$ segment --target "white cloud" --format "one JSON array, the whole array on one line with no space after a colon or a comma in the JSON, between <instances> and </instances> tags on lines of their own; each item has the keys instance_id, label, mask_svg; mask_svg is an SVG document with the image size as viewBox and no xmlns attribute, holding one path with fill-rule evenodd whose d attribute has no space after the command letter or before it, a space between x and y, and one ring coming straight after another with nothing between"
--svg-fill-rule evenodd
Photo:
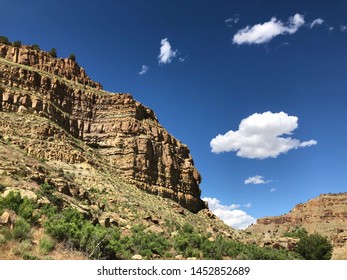
<instances>
[{"instance_id":1,"label":"white cloud","mask_svg":"<svg viewBox=\"0 0 347 280\"><path fill-rule=\"evenodd\" d=\"M273 188L269 190L271 191L269 192L274 192L278 189L275 188Z\"/></svg>"},{"instance_id":2,"label":"white cloud","mask_svg":"<svg viewBox=\"0 0 347 280\"><path fill-rule=\"evenodd\" d=\"M316 26L321 25L323 24L324 20L320 18L315 19L310 25L310 28L312 28Z\"/></svg>"},{"instance_id":3,"label":"white cloud","mask_svg":"<svg viewBox=\"0 0 347 280\"><path fill-rule=\"evenodd\" d=\"M244 182L246 184L265 184L271 182L269 181L265 181L263 176L256 175L256 176L251 177L247 178Z\"/></svg>"},{"instance_id":4,"label":"white cloud","mask_svg":"<svg viewBox=\"0 0 347 280\"><path fill-rule=\"evenodd\" d=\"M171 46L170 42L169 44L168 38L165 38L161 40L161 42L160 53L158 57L159 61L159 64L165 64L170 63L175 56L176 56L178 51L172 51Z\"/></svg>"},{"instance_id":5,"label":"white cloud","mask_svg":"<svg viewBox=\"0 0 347 280\"><path fill-rule=\"evenodd\" d=\"M313 145L316 145L317 143L318 142L314 140L311 140L303 142L298 146L301 147L309 147Z\"/></svg>"},{"instance_id":6,"label":"white cloud","mask_svg":"<svg viewBox=\"0 0 347 280\"><path fill-rule=\"evenodd\" d=\"M298 127L298 118L295 116L289 116L285 112L273 113L269 111L261 114L256 113L242 120L237 131L229 131L223 135L220 134L211 140L210 145L213 153L217 153L235 151L239 157L255 159L275 158L282 153L285 153L292 149L295 149L299 147L308 147L317 144L317 141L313 140L307 141L301 143L299 140L288 137L280 137L284 135L291 135L294 130Z\"/></svg>"},{"instance_id":7,"label":"white cloud","mask_svg":"<svg viewBox=\"0 0 347 280\"><path fill-rule=\"evenodd\" d=\"M343 32L347 31L347 26L345 25L341 25L340 27L340 31Z\"/></svg>"},{"instance_id":8,"label":"white cloud","mask_svg":"<svg viewBox=\"0 0 347 280\"><path fill-rule=\"evenodd\" d=\"M240 19L238 14L235 14L233 17L229 18L224 21L227 26L230 27L231 27L238 22L239 22Z\"/></svg>"},{"instance_id":9,"label":"white cloud","mask_svg":"<svg viewBox=\"0 0 347 280\"><path fill-rule=\"evenodd\" d=\"M250 224L255 223L256 223L256 219L249 215L245 212L241 210L237 209L240 205L233 204L229 206L223 205L221 203L218 199L214 198L205 197L203 200L208 202L209 208L214 214L222 220L228 225L234 228L239 229L243 229L247 228Z\"/></svg>"},{"instance_id":10,"label":"white cloud","mask_svg":"<svg viewBox=\"0 0 347 280\"><path fill-rule=\"evenodd\" d=\"M147 73L149 69L149 67L145 65L142 65L141 71L137 73L140 75L143 75Z\"/></svg>"},{"instance_id":11,"label":"white cloud","mask_svg":"<svg viewBox=\"0 0 347 280\"><path fill-rule=\"evenodd\" d=\"M246 203L248 204L244 204L243 207L247 208L251 208L252 206L252 204L250 203Z\"/></svg>"},{"instance_id":12,"label":"white cloud","mask_svg":"<svg viewBox=\"0 0 347 280\"><path fill-rule=\"evenodd\" d=\"M284 24L282 21L278 20L274 17L269 21L261 24L257 24L252 27L248 26L240 30L234 35L233 39L233 43L240 45L243 44L260 44L268 42L275 37L279 35L292 34L296 32L305 22L304 18L301 14L296 14L292 17L290 17L288 23Z\"/></svg>"}]
</instances>

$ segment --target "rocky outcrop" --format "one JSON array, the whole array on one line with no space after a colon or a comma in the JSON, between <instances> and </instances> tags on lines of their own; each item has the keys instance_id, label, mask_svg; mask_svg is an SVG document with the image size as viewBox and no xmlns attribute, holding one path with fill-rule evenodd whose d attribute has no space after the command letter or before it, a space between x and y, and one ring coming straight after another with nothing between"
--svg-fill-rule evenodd
<instances>
[{"instance_id":1,"label":"rocky outcrop","mask_svg":"<svg viewBox=\"0 0 347 280\"><path fill-rule=\"evenodd\" d=\"M333 244L334 248L334 253L339 250L339 256L333 254L333 257L346 259L347 255L347 193L340 193L338 194L323 194L316 198L312 199L305 203L298 204L288 213L281 216L273 217L268 217L257 219L257 223L249 227L246 231L255 234L261 234L264 240L282 236L286 232L294 229L297 227L303 227L310 233L316 232L329 237ZM341 256L340 252L344 252Z\"/></svg>"},{"instance_id":2,"label":"rocky outcrop","mask_svg":"<svg viewBox=\"0 0 347 280\"><path fill-rule=\"evenodd\" d=\"M21 112L38 115L49 119L98 152L114 166L118 169L120 176L145 191L175 200L191 211L196 212L206 207L200 197L199 184L202 178L196 169L188 147L169 134L159 123L153 111L135 100L130 94L112 93L101 90L101 85L91 80L77 63L68 59L55 59L45 52L34 50L26 46L19 48L0 44L0 111L11 112ZM58 151L49 154L49 160L61 160L71 163L80 163L87 159L82 154L72 155ZM37 127L37 132L43 137L60 137L53 127ZM30 154L37 154L37 146L30 147ZM41 148L39 156L47 158Z\"/></svg>"},{"instance_id":3,"label":"rocky outcrop","mask_svg":"<svg viewBox=\"0 0 347 280\"><path fill-rule=\"evenodd\" d=\"M36 50L29 46L15 47L16 46L6 45L0 44L0 56L10 62L17 63L23 65L30 66L38 70L41 70L46 72L75 82L84 85L99 89L103 89L102 88L101 84L93 81L88 77L84 69L79 66L74 60L70 59L58 59L53 57L47 52Z\"/></svg>"}]
</instances>

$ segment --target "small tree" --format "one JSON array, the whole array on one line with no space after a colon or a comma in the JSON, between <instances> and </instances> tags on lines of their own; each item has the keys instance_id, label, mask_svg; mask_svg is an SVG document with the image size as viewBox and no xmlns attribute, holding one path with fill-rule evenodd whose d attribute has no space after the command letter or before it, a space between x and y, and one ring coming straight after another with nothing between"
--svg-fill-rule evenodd
<instances>
[{"instance_id":1,"label":"small tree","mask_svg":"<svg viewBox=\"0 0 347 280\"><path fill-rule=\"evenodd\" d=\"M4 44L9 45L10 43L8 38L4 36L0 36L0 43Z\"/></svg>"},{"instance_id":2,"label":"small tree","mask_svg":"<svg viewBox=\"0 0 347 280\"><path fill-rule=\"evenodd\" d=\"M55 48L53 48L48 52L50 55L51 56L54 58L57 58L57 52Z\"/></svg>"},{"instance_id":3,"label":"small tree","mask_svg":"<svg viewBox=\"0 0 347 280\"><path fill-rule=\"evenodd\" d=\"M69 59L73 61L76 61L76 55L74 54L70 54Z\"/></svg>"},{"instance_id":4,"label":"small tree","mask_svg":"<svg viewBox=\"0 0 347 280\"><path fill-rule=\"evenodd\" d=\"M33 50L41 51L40 50L40 48L38 44L34 44L31 46Z\"/></svg>"},{"instance_id":5,"label":"small tree","mask_svg":"<svg viewBox=\"0 0 347 280\"><path fill-rule=\"evenodd\" d=\"M19 47L18 48L22 46L22 45L21 41L15 41L15 43L14 41L12 45L15 47Z\"/></svg>"},{"instance_id":6,"label":"small tree","mask_svg":"<svg viewBox=\"0 0 347 280\"><path fill-rule=\"evenodd\" d=\"M331 242L325 237L317 233L312 234L308 235L307 234L300 237L300 240L297 245L296 252L300 254L304 259L311 260L327 260L331 259L332 254L332 250L333 248Z\"/></svg>"}]
</instances>

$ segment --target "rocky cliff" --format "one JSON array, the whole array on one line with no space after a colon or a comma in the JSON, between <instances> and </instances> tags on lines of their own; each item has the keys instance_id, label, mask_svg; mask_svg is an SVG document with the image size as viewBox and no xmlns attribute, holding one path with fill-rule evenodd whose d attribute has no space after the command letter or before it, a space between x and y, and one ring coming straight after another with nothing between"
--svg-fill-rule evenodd
<instances>
[{"instance_id":1,"label":"rocky cliff","mask_svg":"<svg viewBox=\"0 0 347 280\"><path fill-rule=\"evenodd\" d=\"M305 203L298 204L288 213L280 216L272 217L267 217L258 219L256 224L250 226L247 230L249 232L256 235L258 234L262 235L262 240L269 240L272 238L281 236L287 231L289 231L297 227L303 227L310 233L317 232L328 237L332 242L334 247L333 258L338 259L347 259L347 193L341 193L339 194L323 194L316 198L312 199Z\"/></svg>"},{"instance_id":2,"label":"rocky cliff","mask_svg":"<svg viewBox=\"0 0 347 280\"><path fill-rule=\"evenodd\" d=\"M173 199L194 213L206 207L200 196L199 184L202 178L196 169L188 147L169 134L159 123L153 111L135 100L130 94L110 93L103 90L101 84L91 80L80 66L74 61L70 59L59 59L51 57L47 52L35 50L29 46L17 47L0 44L0 111L7 112L17 112L35 115L46 118L58 125L77 139L81 140L103 157L118 170L119 176L143 190L150 193ZM27 141L20 144L29 154L50 160L57 160L72 164L87 162L94 164L81 153L71 153L67 150L50 150L44 149ZM53 139L59 136L53 127L37 127L37 132L44 137ZM6 127L5 121L1 126Z\"/></svg>"}]
</instances>

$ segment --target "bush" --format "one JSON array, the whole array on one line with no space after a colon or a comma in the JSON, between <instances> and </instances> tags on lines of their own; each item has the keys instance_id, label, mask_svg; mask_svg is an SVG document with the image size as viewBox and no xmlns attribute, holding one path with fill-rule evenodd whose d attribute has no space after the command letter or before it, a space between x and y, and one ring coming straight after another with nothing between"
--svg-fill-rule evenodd
<instances>
[{"instance_id":1,"label":"bush","mask_svg":"<svg viewBox=\"0 0 347 280\"><path fill-rule=\"evenodd\" d=\"M39 45L38 44L34 44L31 46L33 50L41 51L39 50L41 50Z\"/></svg>"},{"instance_id":2,"label":"bush","mask_svg":"<svg viewBox=\"0 0 347 280\"><path fill-rule=\"evenodd\" d=\"M57 58L57 52L55 48L53 48L47 53L50 53L48 54L54 58Z\"/></svg>"},{"instance_id":3,"label":"bush","mask_svg":"<svg viewBox=\"0 0 347 280\"><path fill-rule=\"evenodd\" d=\"M21 41L15 41L15 43L14 41L12 45L15 47L16 47L20 48L22 45Z\"/></svg>"},{"instance_id":4,"label":"bush","mask_svg":"<svg viewBox=\"0 0 347 280\"><path fill-rule=\"evenodd\" d=\"M8 38L4 36L0 36L0 43L8 45L10 44L10 42Z\"/></svg>"},{"instance_id":5,"label":"bush","mask_svg":"<svg viewBox=\"0 0 347 280\"><path fill-rule=\"evenodd\" d=\"M151 232L152 231L146 232L144 231L145 227L142 225L134 225L131 230L132 234L121 240L124 245L124 249L134 254L139 254L148 259L151 259L153 255L158 255L163 256L168 249L170 244L163 234Z\"/></svg>"},{"instance_id":6,"label":"bush","mask_svg":"<svg viewBox=\"0 0 347 280\"><path fill-rule=\"evenodd\" d=\"M0 197L0 211L4 209L9 209L15 211L17 214L22 201L23 201L19 192L16 192L12 191L5 197Z\"/></svg>"},{"instance_id":7,"label":"bush","mask_svg":"<svg viewBox=\"0 0 347 280\"><path fill-rule=\"evenodd\" d=\"M300 238L304 237L308 235L308 233L306 229L302 227L296 227L296 228L290 231L285 232L284 235L286 237Z\"/></svg>"},{"instance_id":8,"label":"bush","mask_svg":"<svg viewBox=\"0 0 347 280\"><path fill-rule=\"evenodd\" d=\"M12 231L7 227L4 227L0 228L0 244L4 244L8 241L12 239Z\"/></svg>"},{"instance_id":9,"label":"bush","mask_svg":"<svg viewBox=\"0 0 347 280\"><path fill-rule=\"evenodd\" d=\"M39 215L34 215L34 212L37 207L36 203L34 201L30 200L26 197L22 198L19 192L15 192L11 191L6 197L0 197L0 212L1 212L5 209L9 209L14 211L25 220L31 224L32 224L36 223L39 218Z\"/></svg>"},{"instance_id":10,"label":"bush","mask_svg":"<svg viewBox=\"0 0 347 280\"><path fill-rule=\"evenodd\" d=\"M22 240L29 239L31 236L31 229L30 224L27 223L24 219L20 218L15 222L14 227L12 234L13 238L18 240Z\"/></svg>"},{"instance_id":11,"label":"bush","mask_svg":"<svg viewBox=\"0 0 347 280\"><path fill-rule=\"evenodd\" d=\"M59 213L55 211L45 211L52 214L48 215L48 220L45 224L46 232L58 241L68 242L70 244L76 249L86 252L90 258L103 259L111 259L120 258L122 255L122 246L120 240L120 231L116 228L106 228L99 226L94 226L88 221L84 219L82 214L78 213L75 209L68 208Z\"/></svg>"},{"instance_id":12,"label":"bush","mask_svg":"<svg viewBox=\"0 0 347 280\"><path fill-rule=\"evenodd\" d=\"M317 233L307 235L300 238L300 240L297 245L296 252L300 254L304 259L309 260L327 260L331 259L333 247L329 240L325 237Z\"/></svg>"},{"instance_id":13,"label":"bush","mask_svg":"<svg viewBox=\"0 0 347 280\"><path fill-rule=\"evenodd\" d=\"M34 211L37 209L37 204L31 200L25 197L20 205L18 209L18 215L25 219L28 223L33 224L35 224L38 220L40 217L40 215L35 213Z\"/></svg>"},{"instance_id":14,"label":"bush","mask_svg":"<svg viewBox=\"0 0 347 280\"><path fill-rule=\"evenodd\" d=\"M70 54L69 59L73 61L76 61L76 57L75 54Z\"/></svg>"},{"instance_id":15,"label":"bush","mask_svg":"<svg viewBox=\"0 0 347 280\"><path fill-rule=\"evenodd\" d=\"M52 251L55 245L55 241L51 238L48 236L43 236L40 241L39 245L41 250L46 254L47 254Z\"/></svg>"}]
</instances>

